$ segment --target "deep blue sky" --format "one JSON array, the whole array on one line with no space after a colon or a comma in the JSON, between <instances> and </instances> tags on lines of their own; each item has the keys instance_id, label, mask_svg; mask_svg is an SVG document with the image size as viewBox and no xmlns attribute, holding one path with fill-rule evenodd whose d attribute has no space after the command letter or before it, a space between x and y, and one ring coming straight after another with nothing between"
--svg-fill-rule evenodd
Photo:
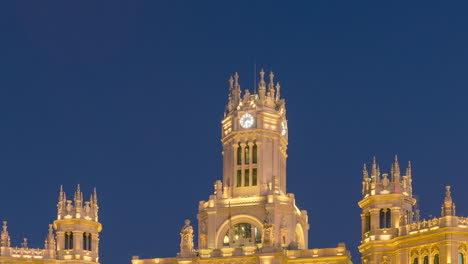
<instances>
[{"instance_id":1,"label":"deep blue sky","mask_svg":"<svg viewBox=\"0 0 468 264\"><path fill-rule=\"evenodd\" d=\"M445 185L452 185L458 213L467 216L468 158L468 21L467 2L403 1L112 1L4 1L0 2L0 130L1 220L8 220L13 244L19 245L23 237L29 237L31 246L42 247L48 224L55 219L58 188L62 183L70 196L79 182L87 198L94 185L98 190L103 228L101 236L101 263L129 263L132 255L144 257L173 257L179 249L179 231L185 218L196 219L198 201L207 199L213 190L212 183L221 177L220 123L228 93L228 77L236 71L240 72L242 88L252 88L253 64L275 72L287 104L289 124L288 192L295 193L299 207L308 210L311 222L309 248L334 246L345 241L355 260L359 260L360 212L357 203L360 198L362 164L376 155L384 171L388 170L394 154L398 154L402 163L413 160L414 191L421 200L422 216L439 215Z\"/></svg>"}]
</instances>

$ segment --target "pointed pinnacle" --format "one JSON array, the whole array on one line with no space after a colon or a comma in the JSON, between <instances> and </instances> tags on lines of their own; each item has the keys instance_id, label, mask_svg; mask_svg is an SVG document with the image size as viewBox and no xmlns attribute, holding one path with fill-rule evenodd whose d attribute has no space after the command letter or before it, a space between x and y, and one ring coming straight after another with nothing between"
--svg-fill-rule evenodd
<instances>
[{"instance_id":1,"label":"pointed pinnacle","mask_svg":"<svg viewBox=\"0 0 468 264\"><path fill-rule=\"evenodd\" d=\"M234 81L232 76L231 75L229 79L230 89L233 89L233 83Z\"/></svg>"},{"instance_id":2,"label":"pointed pinnacle","mask_svg":"<svg viewBox=\"0 0 468 264\"><path fill-rule=\"evenodd\" d=\"M395 156L395 163L398 163L398 157L396 153Z\"/></svg>"}]
</instances>

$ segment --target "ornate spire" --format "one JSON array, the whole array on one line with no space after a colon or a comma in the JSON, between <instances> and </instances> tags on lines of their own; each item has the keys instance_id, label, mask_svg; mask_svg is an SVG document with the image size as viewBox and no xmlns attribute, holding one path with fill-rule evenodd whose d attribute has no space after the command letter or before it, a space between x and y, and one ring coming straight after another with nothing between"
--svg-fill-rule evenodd
<instances>
[{"instance_id":1,"label":"ornate spire","mask_svg":"<svg viewBox=\"0 0 468 264\"><path fill-rule=\"evenodd\" d=\"M365 162L363 165L363 176L364 180L368 179L368 175L367 166Z\"/></svg>"},{"instance_id":2,"label":"ornate spire","mask_svg":"<svg viewBox=\"0 0 468 264\"><path fill-rule=\"evenodd\" d=\"M0 246L3 247L10 247L10 238L9 234L7 230L7 221L3 221L3 229L1 233L0 240Z\"/></svg>"},{"instance_id":3,"label":"ornate spire","mask_svg":"<svg viewBox=\"0 0 468 264\"><path fill-rule=\"evenodd\" d=\"M411 179L412 171L411 165L411 161L408 161L408 165L406 171L406 177L407 175L409 179Z\"/></svg>"},{"instance_id":4,"label":"ornate spire","mask_svg":"<svg viewBox=\"0 0 468 264\"><path fill-rule=\"evenodd\" d=\"M45 241L45 249L51 250L55 250L56 246L55 245L55 240L52 225L53 224L49 224L48 234Z\"/></svg>"},{"instance_id":5,"label":"ornate spire","mask_svg":"<svg viewBox=\"0 0 468 264\"><path fill-rule=\"evenodd\" d=\"M398 160L398 156L396 154L395 156L395 160L393 166L394 171L393 172L393 181L396 182L400 182L400 178L401 174L400 168Z\"/></svg>"},{"instance_id":6,"label":"ornate spire","mask_svg":"<svg viewBox=\"0 0 468 264\"><path fill-rule=\"evenodd\" d=\"M446 190L444 202L442 206L441 215L444 216L454 216L455 214L455 204L452 199L451 195L450 186L446 186Z\"/></svg>"},{"instance_id":7,"label":"ornate spire","mask_svg":"<svg viewBox=\"0 0 468 264\"><path fill-rule=\"evenodd\" d=\"M96 187L94 187L93 194L93 202L97 205L98 202L97 191Z\"/></svg>"},{"instance_id":8,"label":"ornate spire","mask_svg":"<svg viewBox=\"0 0 468 264\"><path fill-rule=\"evenodd\" d=\"M265 73L263 69L261 69L260 74L259 90L259 95L260 99L263 99L265 95L266 89L266 84L264 78Z\"/></svg>"},{"instance_id":9,"label":"ornate spire","mask_svg":"<svg viewBox=\"0 0 468 264\"><path fill-rule=\"evenodd\" d=\"M276 87L276 101L280 100L280 89L281 87L279 82L277 82Z\"/></svg>"},{"instance_id":10,"label":"ornate spire","mask_svg":"<svg viewBox=\"0 0 468 264\"><path fill-rule=\"evenodd\" d=\"M229 79L229 83L230 85L229 89L231 92L234 88L233 84L234 80L232 76L231 75Z\"/></svg>"},{"instance_id":11,"label":"ornate spire","mask_svg":"<svg viewBox=\"0 0 468 264\"><path fill-rule=\"evenodd\" d=\"M269 92L268 90L269 96L271 96L273 98L275 97L274 82L274 75L272 71L271 70L269 75L270 81L268 85L269 89Z\"/></svg>"},{"instance_id":12,"label":"ornate spire","mask_svg":"<svg viewBox=\"0 0 468 264\"><path fill-rule=\"evenodd\" d=\"M377 181L378 174L377 171L377 165L376 158L374 155L372 163L371 178L373 183L376 183Z\"/></svg>"},{"instance_id":13,"label":"ornate spire","mask_svg":"<svg viewBox=\"0 0 468 264\"><path fill-rule=\"evenodd\" d=\"M234 75L232 95L233 102L234 104L234 108L235 106L236 108L240 101L241 91L239 83L239 74L236 72ZM231 83L231 80L230 81Z\"/></svg>"}]
</instances>

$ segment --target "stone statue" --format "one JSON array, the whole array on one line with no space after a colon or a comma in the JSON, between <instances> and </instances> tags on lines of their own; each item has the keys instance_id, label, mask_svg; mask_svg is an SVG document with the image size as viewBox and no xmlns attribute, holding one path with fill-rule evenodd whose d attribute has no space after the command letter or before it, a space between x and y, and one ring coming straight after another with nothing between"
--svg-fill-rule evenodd
<instances>
[{"instance_id":1,"label":"stone statue","mask_svg":"<svg viewBox=\"0 0 468 264\"><path fill-rule=\"evenodd\" d=\"M264 247L270 247L274 245L274 226L271 222L269 211L265 208L265 214L266 214L263 225L262 243Z\"/></svg>"},{"instance_id":2,"label":"stone statue","mask_svg":"<svg viewBox=\"0 0 468 264\"><path fill-rule=\"evenodd\" d=\"M193 232L193 228L190 224L190 220L186 219L183 227L180 234L181 238L180 249L180 255L183 256L191 256L194 248L193 237L194 237Z\"/></svg>"}]
</instances>

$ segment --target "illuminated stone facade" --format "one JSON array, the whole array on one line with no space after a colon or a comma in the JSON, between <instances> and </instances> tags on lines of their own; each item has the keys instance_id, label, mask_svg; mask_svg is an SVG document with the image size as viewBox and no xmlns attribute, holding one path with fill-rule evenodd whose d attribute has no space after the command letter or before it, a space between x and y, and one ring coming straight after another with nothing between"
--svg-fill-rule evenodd
<instances>
[{"instance_id":1,"label":"illuminated stone facade","mask_svg":"<svg viewBox=\"0 0 468 264\"><path fill-rule=\"evenodd\" d=\"M229 81L229 99L222 122L221 133L223 148L223 178L214 183L214 192L207 201L200 201L198 218L198 249L194 245L193 229L188 219L180 232L181 239L180 252L176 258L140 259L135 255L131 264L178 263L236 263L249 264L312 263L343 264L351 263L349 252L341 242L336 248L308 249L308 216L306 211L298 209L294 194L286 192L286 166L288 135L285 100L281 98L279 83L274 84L274 75L270 72L268 85L264 80L265 74L262 69L256 94L246 90L242 95L237 72Z\"/></svg>"},{"instance_id":2,"label":"illuminated stone facade","mask_svg":"<svg viewBox=\"0 0 468 264\"><path fill-rule=\"evenodd\" d=\"M56 263L71 264L88 264L99 263L99 233L102 227L98 220L98 212L97 195L95 189L89 201L84 201L79 185L74 195L74 200L67 200L65 193L62 188L60 189L57 219L49 227L48 233L45 240L45 245L43 249L29 248L26 238L20 247L12 247L10 244L10 237L7 227L7 222L3 221L3 229L0 236L0 264L9 263L34 263L39 264L43 263L52 264Z\"/></svg>"},{"instance_id":3,"label":"illuminated stone facade","mask_svg":"<svg viewBox=\"0 0 468 264\"><path fill-rule=\"evenodd\" d=\"M441 217L424 220L420 219L419 210L415 210L416 201L412 193L412 184L411 163L408 163L405 175L401 175L398 159L395 157L390 174L380 174L380 170L375 159L373 161L370 176L365 165L363 172L363 187L362 191L363 197L359 204L362 209L362 243L359 249L362 254L362 264L463 264L467 262L468 236L468 218L456 216L455 211L455 205L451 197L450 186L446 186L446 194L441 210Z\"/></svg>"}]
</instances>

